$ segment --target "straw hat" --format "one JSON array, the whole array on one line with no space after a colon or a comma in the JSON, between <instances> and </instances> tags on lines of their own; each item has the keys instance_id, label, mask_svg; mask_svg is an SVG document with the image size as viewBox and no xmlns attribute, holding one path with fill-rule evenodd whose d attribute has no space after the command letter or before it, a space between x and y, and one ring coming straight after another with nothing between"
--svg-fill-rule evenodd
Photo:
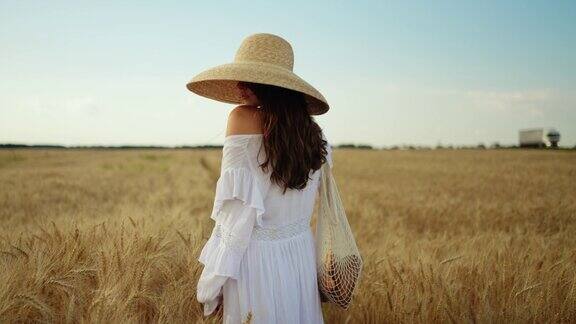
<instances>
[{"instance_id":1,"label":"straw hat","mask_svg":"<svg viewBox=\"0 0 576 324\"><path fill-rule=\"evenodd\" d=\"M320 92L293 72L294 56L291 45L284 39L276 35L265 33L257 33L249 36L244 39L235 55L234 62L220 65L210 68L194 76L187 86L189 90L199 95L222 102L238 104L246 104L241 92L237 85L237 81L242 81L273 85L301 92L305 97L310 115L319 115L327 112L329 108L327 101Z\"/></svg>"}]
</instances>

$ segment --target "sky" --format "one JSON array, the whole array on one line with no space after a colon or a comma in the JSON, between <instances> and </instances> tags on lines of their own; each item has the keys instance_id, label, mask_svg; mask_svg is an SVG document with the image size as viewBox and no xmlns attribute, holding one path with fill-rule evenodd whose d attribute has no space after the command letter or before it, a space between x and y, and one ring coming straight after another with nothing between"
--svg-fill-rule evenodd
<instances>
[{"instance_id":1,"label":"sky","mask_svg":"<svg viewBox=\"0 0 576 324\"><path fill-rule=\"evenodd\" d=\"M535 127L555 127L561 134L560 146L576 146L576 1L258 1L0 1L0 143L83 145L182 145L223 144L228 113L236 106L200 97L184 87L193 76L213 66L232 62L242 40L250 34L264 32L279 35L290 42L295 54L294 72L320 91L330 103L330 111L314 117L332 145L349 143L388 147L394 145L438 145L517 144L519 129Z\"/></svg>"}]
</instances>

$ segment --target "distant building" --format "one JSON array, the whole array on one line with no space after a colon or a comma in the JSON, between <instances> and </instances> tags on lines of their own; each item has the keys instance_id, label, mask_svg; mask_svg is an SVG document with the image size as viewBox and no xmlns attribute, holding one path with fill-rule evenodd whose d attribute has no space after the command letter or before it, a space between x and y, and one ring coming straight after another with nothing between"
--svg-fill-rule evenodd
<instances>
[{"instance_id":1,"label":"distant building","mask_svg":"<svg viewBox=\"0 0 576 324\"><path fill-rule=\"evenodd\" d=\"M560 133L556 129L552 128L532 128L528 129L523 129L519 131L519 147L532 147L543 148L550 147L554 148L558 147L558 143L560 139Z\"/></svg>"}]
</instances>

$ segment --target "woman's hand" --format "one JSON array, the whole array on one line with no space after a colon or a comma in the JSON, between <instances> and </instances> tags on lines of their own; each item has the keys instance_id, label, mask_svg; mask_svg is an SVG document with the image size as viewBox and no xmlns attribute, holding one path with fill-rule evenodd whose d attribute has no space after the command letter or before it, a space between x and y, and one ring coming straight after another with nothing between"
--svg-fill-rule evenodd
<instances>
[{"instance_id":1,"label":"woman's hand","mask_svg":"<svg viewBox=\"0 0 576 324\"><path fill-rule=\"evenodd\" d=\"M223 296L221 295L219 295L218 300L218 305L214 311L214 314L216 314L220 313L223 308Z\"/></svg>"},{"instance_id":2,"label":"woman's hand","mask_svg":"<svg viewBox=\"0 0 576 324\"><path fill-rule=\"evenodd\" d=\"M221 293L213 302L211 302L210 306L215 308L207 315L207 319L208 318L220 317L221 310L223 309L223 297Z\"/></svg>"}]
</instances>

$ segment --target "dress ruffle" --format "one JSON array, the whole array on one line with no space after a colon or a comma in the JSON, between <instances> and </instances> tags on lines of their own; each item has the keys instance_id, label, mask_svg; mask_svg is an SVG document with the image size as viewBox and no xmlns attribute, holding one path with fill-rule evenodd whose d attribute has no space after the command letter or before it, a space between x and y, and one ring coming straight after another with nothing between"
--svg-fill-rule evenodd
<instances>
[{"instance_id":1,"label":"dress ruffle","mask_svg":"<svg viewBox=\"0 0 576 324\"><path fill-rule=\"evenodd\" d=\"M261 226L262 224L262 216L265 211L264 200L256 178L248 167L234 167L223 170L217 182L214 203L211 218L216 221L219 221L220 212L226 200L238 199L243 201L243 205L247 205L256 210L256 223Z\"/></svg>"},{"instance_id":2,"label":"dress ruffle","mask_svg":"<svg viewBox=\"0 0 576 324\"><path fill-rule=\"evenodd\" d=\"M209 271L214 274L230 277L237 279L240 265L243 255L238 253L237 250L231 248L225 245L221 238L215 235L211 235L202 250L198 259L202 263L207 267L210 267Z\"/></svg>"}]
</instances>

